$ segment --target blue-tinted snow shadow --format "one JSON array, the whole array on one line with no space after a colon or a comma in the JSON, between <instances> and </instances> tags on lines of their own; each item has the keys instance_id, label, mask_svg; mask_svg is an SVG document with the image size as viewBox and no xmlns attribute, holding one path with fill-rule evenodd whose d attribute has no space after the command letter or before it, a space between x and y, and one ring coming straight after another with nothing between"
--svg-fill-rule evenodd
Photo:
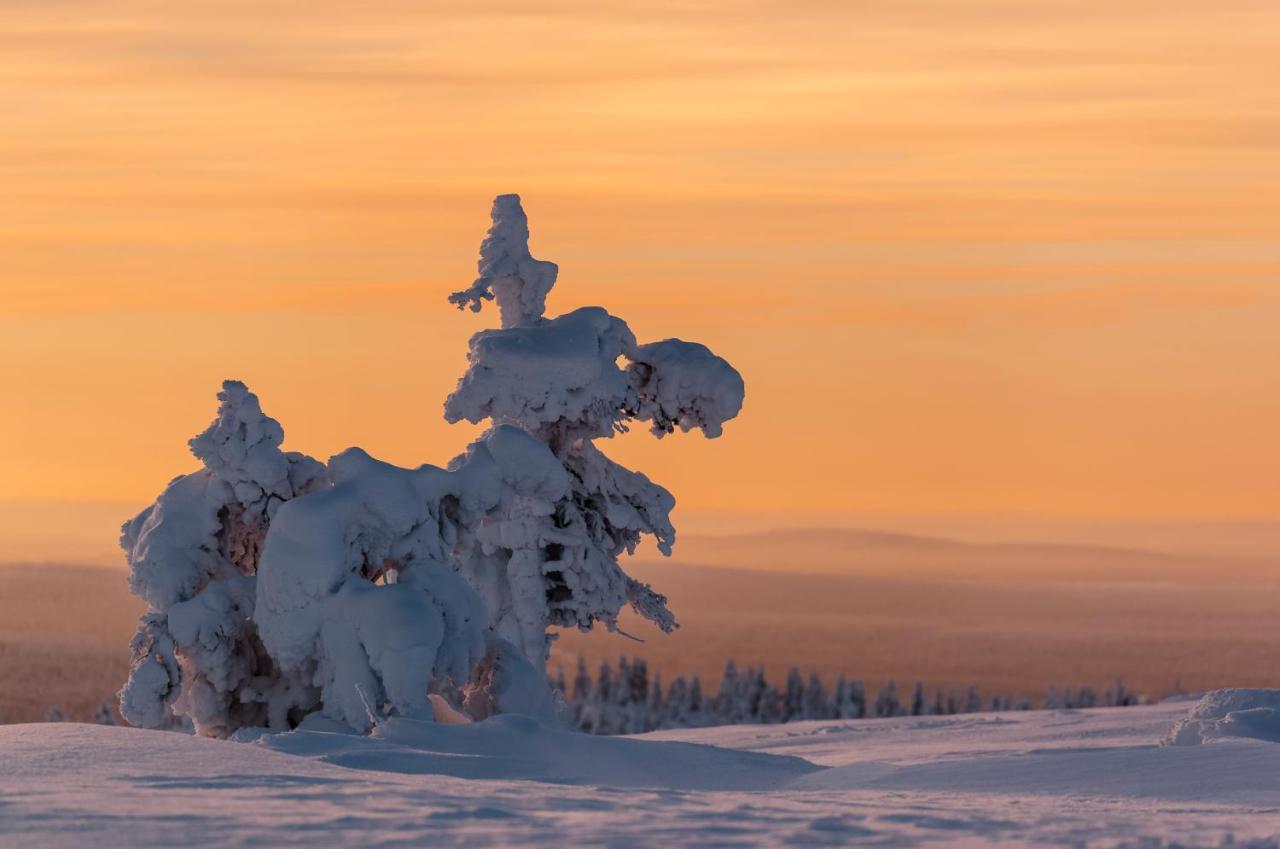
<instances>
[{"instance_id":1,"label":"blue-tinted snow shadow","mask_svg":"<svg viewBox=\"0 0 1280 849\"><path fill-rule=\"evenodd\" d=\"M261 774L239 773L192 777L176 777L168 775L148 775L130 776L120 779L128 782L160 789L186 789L203 790L236 789L261 787L274 788L294 788L347 783L336 778L282 774Z\"/></svg>"},{"instance_id":2,"label":"blue-tinted snow shadow","mask_svg":"<svg viewBox=\"0 0 1280 849\"><path fill-rule=\"evenodd\" d=\"M548 725L524 716L504 715L473 724L446 724L394 718L383 723L369 736L307 730L264 736L256 743L281 752L315 759L347 768L385 772L440 775L475 780L525 780L559 784L709 790L775 790L798 778L824 769L801 758L741 751L697 744L588 735Z\"/></svg>"}]
</instances>

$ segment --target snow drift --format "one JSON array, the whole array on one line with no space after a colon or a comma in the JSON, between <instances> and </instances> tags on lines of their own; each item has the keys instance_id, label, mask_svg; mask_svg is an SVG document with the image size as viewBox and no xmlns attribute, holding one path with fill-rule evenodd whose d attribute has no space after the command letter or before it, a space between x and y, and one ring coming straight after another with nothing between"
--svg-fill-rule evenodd
<instances>
[{"instance_id":1,"label":"snow drift","mask_svg":"<svg viewBox=\"0 0 1280 849\"><path fill-rule=\"evenodd\" d=\"M801 758L748 752L684 742L667 742L586 735L511 713L465 726L394 717L377 725L368 736L352 735L332 726L306 722L290 733L264 735L253 742L271 749L350 768L422 775L444 775L470 779L538 781L559 784L660 788L686 790L771 790L821 769Z\"/></svg>"},{"instance_id":2,"label":"snow drift","mask_svg":"<svg viewBox=\"0 0 1280 849\"><path fill-rule=\"evenodd\" d=\"M1213 746L1163 747L1157 743L1186 704L1162 704L1116 710L1102 709L701 728L628 738L588 737L510 715L466 726L390 718L369 736L336 731L315 713L294 732L260 735L254 745L133 729L65 723L0 727L1 847L107 847L346 846L379 847L575 846L680 847L734 846L1063 847L1103 849L1277 849L1280 832L1280 746L1251 739Z\"/></svg>"},{"instance_id":3,"label":"snow drift","mask_svg":"<svg viewBox=\"0 0 1280 849\"><path fill-rule=\"evenodd\" d=\"M1188 716L1174 725L1166 741L1168 745L1180 746L1195 745L1229 739L1249 739L1280 743L1280 690L1264 689L1224 689L1205 694L1193 707Z\"/></svg>"}]
</instances>

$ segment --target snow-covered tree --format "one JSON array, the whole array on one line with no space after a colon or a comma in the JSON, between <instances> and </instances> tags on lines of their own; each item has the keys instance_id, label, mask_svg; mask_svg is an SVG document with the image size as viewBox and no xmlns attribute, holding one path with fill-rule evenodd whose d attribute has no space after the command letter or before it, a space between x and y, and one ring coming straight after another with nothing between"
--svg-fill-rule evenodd
<instances>
[{"instance_id":1,"label":"snow-covered tree","mask_svg":"<svg viewBox=\"0 0 1280 849\"><path fill-rule=\"evenodd\" d=\"M856 679L850 682L850 699L853 709L852 718L865 718L868 714L867 697L865 687L862 681Z\"/></svg>"},{"instance_id":2,"label":"snow-covered tree","mask_svg":"<svg viewBox=\"0 0 1280 849\"><path fill-rule=\"evenodd\" d=\"M766 681L762 665L749 668L743 682L745 694L745 721L758 723L769 722L776 722L777 718L768 718L773 711L773 707L770 703L770 688Z\"/></svg>"},{"instance_id":3,"label":"snow-covered tree","mask_svg":"<svg viewBox=\"0 0 1280 849\"><path fill-rule=\"evenodd\" d=\"M797 709L787 716L784 694L768 682L760 665L742 667L734 661L727 662L716 697L704 701L696 674L691 685L683 675L673 679L664 699L657 672L648 673L645 659L620 657L616 673L607 663L602 666L600 681L593 683L581 661L574 696L566 705L580 730L604 734L635 733L663 728L678 728L717 724L763 724L821 719L860 719L865 717L940 716L979 712L985 707L976 687L970 685L963 694L935 689L931 700L922 682L914 685L909 700L901 698L893 682L886 683L869 711L862 682L839 675L828 697L819 677L811 672L807 680L795 669L788 674ZM1141 704L1142 699L1118 682L1101 697L1106 706ZM1032 706L1026 698L991 696L989 711L1028 710ZM1056 688L1050 687L1043 707L1064 706ZM645 674L650 676L646 697L633 682ZM1066 689L1066 704L1074 704L1075 695ZM597 698L605 699L602 710L598 710Z\"/></svg>"},{"instance_id":4,"label":"snow-covered tree","mask_svg":"<svg viewBox=\"0 0 1280 849\"><path fill-rule=\"evenodd\" d=\"M226 737L247 726L287 729L315 711L363 730L388 713L429 719L450 697L474 719L510 710L550 718L558 712L545 672L554 627L613 627L626 603L667 632L676 626L663 596L625 574L617 561L648 533L667 554L674 540L671 493L608 459L593 442L643 420L659 438L678 427L715 437L742 406L744 384L735 369L703 346L672 339L640 345L624 322L593 306L551 319L542 314L558 269L529 255L527 221L516 195L498 197L473 286L451 298L462 307L497 300L502 327L472 337L468 370L444 405L447 420L488 421L490 428L446 467L398 468L353 447L324 463L280 449L284 432L242 382L225 382L215 422L189 444L204 468L173 480L152 505L124 526L121 542L131 568L130 588L149 604L132 643L131 677L121 693L121 711L132 724L160 729L188 717L200 734Z\"/></svg>"},{"instance_id":5,"label":"snow-covered tree","mask_svg":"<svg viewBox=\"0 0 1280 849\"><path fill-rule=\"evenodd\" d=\"M735 661L730 659L726 663L715 700L714 711L715 720L717 724L733 724L745 721L748 717L742 697L742 689Z\"/></svg>"},{"instance_id":6,"label":"snow-covered tree","mask_svg":"<svg viewBox=\"0 0 1280 849\"><path fill-rule=\"evenodd\" d=\"M644 715L643 730L647 731L665 727L667 722L661 672L655 672L652 678Z\"/></svg>"},{"instance_id":7,"label":"snow-covered tree","mask_svg":"<svg viewBox=\"0 0 1280 849\"><path fill-rule=\"evenodd\" d=\"M593 685L584 657L579 654L573 685L572 702L573 708L569 719L574 727L585 728L589 702Z\"/></svg>"},{"instance_id":8,"label":"snow-covered tree","mask_svg":"<svg viewBox=\"0 0 1280 849\"><path fill-rule=\"evenodd\" d=\"M773 686L766 683L760 697L758 711L756 715L756 721L767 724L779 723L784 721L784 708L782 694Z\"/></svg>"},{"instance_id":9,"label":"snow-covered tree","mask_svg":"<svg viewBox=\"0 0 1280 849\"><path fill-rule=\"evenodd\" d=\"M108 702L104 702L95 709L91 717L92 724L110 726L114 726L118 724L114 707Z\"/></svg>"},{"instance_id":10,"label":"snow-covered tree","mask_svg":"<svg viewBox=\"0 0 1280 849\"><path fill-rule=\"evenodd\" d=\"M548 680L553 691L562 699L567 695L567 680L563 665L557 665L556 675Z\"/></svg>"},{"instance_id":11,"label":"snow-covered tree","mask_svg":"<svg viewBox=\"0 0 1280 849\"><path fill-rule=\"evenodd\" d=\"M866 716L866 703L865 690L862 682L858 680L846 681L842 674L837 684L836 711L836 717L842 719L859 719Z\"/></svg>"},{"instance_id":12,"label":"snow-covered tree","mask_svg":"<svg viewBox=\"0 0 1280 849\"><path fill-rule=\"evenodd\" d=\"M663 712L666 722L665 727L685 727L689 726L688 715L688 698L689 692L688 683L683 675L676 677L671 683L667 691Z\"/></svg>"},{"instance_id":13,"label":"snow-covered tree","mask_svg":"<svg viewBox=\"0 0 1280 849\"><path fill-rule=\"evenodd\" d=\"M1113 688L1109 688L1104 695L1104 703L1110 707L1123 707L1141 704L1142 700L1139 695L1128 689L1123 680L1117 679Z\"/></svg>"},{"instance_id":14,"label":"snow-covered tree","mask_svg":"<svg viewBox=\"0 0 1280 849\"><path fill-rule=\"evenodd\" d=\"M795 667L791 667L788 672L783 698L784 712L784 722L797 721L804 718L804 681L799 670Z\"/></svg>"},{"instance_id":15,"label":"snow-covered tree","mask_svg":"<svg viewBox=\"0 0 1280 849\"><path fill-rule=\"evenodd\" d=\"M877 717L894 717L902 714L902 708L898 694L895 681L891 680L880 691L875 701L873 715Z\"/></svg>"},{"instance_id":16,"label":"snow-covered tree","mask_svg":"<svg viewBox=\"0 0 1280 849\"><path fill-rule=\"evenodd\" d=\"M612 702L614 689L612 668L608 660L603 660L595 681L588 696L586 706L583 711L584 721L580 727L593 733L614 733L610 730L617 724L613 714Z\"/></svg>"},{"instance_id":17,"label":"snow-covered tree","mask_svg":"<svg viewBox=\"0 0 1280 849\"><path fill-rule=\"evenodd\" d=\"M686 724L690 727L704 726L710 724L711 718L708 711L699 675L695 672L690 681L686 706L684 713Z\"/></svg>"},{"instance_id":18,"label":"snow-covered tree","mask_svg":"<svg viewBox=\"0 0 1280 849\"><path fill-rule=\"evenodd\" d=\"M593 442L626 430L630 421L648 422L655 436L698 428L708 437L720 436L723 423L740 412L744 385L737 371L702 345L671 339L640 345L624 321L597 307L584 307L554 318L545 317L545 301L558 276L557 265L530 256L528 222L517 195L503 195L494 200L491 229L481 246L477 280L449 299L460 307L479 311L486 300L496 300L502 327L479 332L470 340L469 368L445 404L446 420L519 426L549 449L568 477L568 491L550 500L516 501L492 517L462 556L468 565L463 571L484 597L493 631L519 648L531 663L544 664L549 652L552 626L590 629L598 622L613 630L625 604L666 632L677 626L663 596L625 574L618 562L623 553L633 553L643 535L652 535L663 554L669 554L676 535L669 516L675 501L669 492L642 475L612 462Z\"/></svg>"},{"instance_id":19,"label":"snow-covered tree","mask_svg":"<svg viewBox=\"0 0 1280 849\"><path fill-rule=\"evenodd\" d=\"M809 720L831 718L832 714L831 706L821 679L816 672L811 672L804 692L803 703L804 718Z\"/></svg>"},{"instance_id":20,"label":"snow-covered tree","mask_svg":"<svg viewBox=\"0 0 1280 849\"><path fill-rule=\"evenodd\" d=\"M923 682L917 681L912 693L910 711L910 715L915 716L920 716L926 714L926 701Z\"/></svg>"},{"instance_id":21,"label":"snow-covered tree","mask_svg":"<svg viewBox=\"0 0 1280 849\"><path fill-rule=\"evenodd\" d=\"M148 605L131 645L133 662L129 680L120 695L121 712L130 723L149 728L173 727L173 710L191 719L199 733L222 736L245 726L285 726L290 710L310 707L314 699L307 680L281 676L260 641L255 623L256 577L265 538L279 508L294 498L328 485L325 467L305 455L280 450L284 432L277 421L263 414L257 398L239 381L226 381L218 397L220 405L212 425L188 443L203 469L174 479L152 505L124 525L121 540L131 571L128 584Z\"/></svg>"}]
</instances>

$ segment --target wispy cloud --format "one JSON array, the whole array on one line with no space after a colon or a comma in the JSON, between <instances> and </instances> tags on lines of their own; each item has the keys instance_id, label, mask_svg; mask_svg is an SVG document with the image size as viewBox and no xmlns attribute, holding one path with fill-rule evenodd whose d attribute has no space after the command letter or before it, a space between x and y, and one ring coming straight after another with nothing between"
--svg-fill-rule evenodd
<instances>
[{"instance_id":1,"label":"wispy cloud","mask_svg":"<svg viewBox=\"0 0 1280 849\"><path fill-rule=\"evenodd\" d=\"M697 333L744 366L750 390L739 434L687 465L671 442L635 464L689 480L678 489L705 506L721 498L816 498L844 510L892 497L939 507L1116 510L1201 510L1212 491L1239 510L1280 501L1279 478L1264 468L1276 430L1280 194L1280 67L1274 60L1280 8L1269 0L870 0L853 4L812 0L588 0L352 3L335 0L11 0L0 5L0 324L0 391L23 415L2 420L0 496L90 487L71 470L93 466L94 486L147 494L170 470L146 449L70 457L108 431L123 445L141 432L172 429L178 455L199 397L180 415L157 401L144 415L118 398L164 399L227 368L269 376L277 395L296 387L364 393L344 410L389 408L429 373L422 397L446 392L476 318L451 316L440 295L468 281L491 195L520 190L531 212L536 253L563 263L555 307L600 301L647 334ZM405 458L420 460L421 422L393 417L383 424ZM805 423L775 411L800 409L817 393L833 395L831 421ZM820 480L775 455L778 446L823 457ZM323 419L299 391L288 399L306 428Z\"/></svg>"}]
</instances>

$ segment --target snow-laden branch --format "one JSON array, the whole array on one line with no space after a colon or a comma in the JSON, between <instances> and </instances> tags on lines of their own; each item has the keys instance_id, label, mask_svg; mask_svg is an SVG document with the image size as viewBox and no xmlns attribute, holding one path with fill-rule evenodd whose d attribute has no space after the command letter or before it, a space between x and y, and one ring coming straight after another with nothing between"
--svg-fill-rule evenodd
<instances>
[{"instance_id":1,"label":"snow-laden branch","mask_svg":"<svg viewBox=\"0 0 1280 849\"><path fill-rule=\"evenodd\" d=\"M625 323L597 307L586 307L541 323L478 332L470 341L469 368L444 404L447 421L512 423L534 432L557 427L588 438L611 435L627 416L626 410L637 403L629 379L616 362L625 352L635 349L636 341Z\"/></svg>"},{"instance_id":2,"label":"snow-laden branch","mask_svg":"<svg viewBox=\"0 0 1280 849\"><path fill-rule=\"evenodd\" d=\"M673 338L640 346L632 354L628 371L639 402L636 418L651 421L651 431L660 438L678 427L685 432L698 427L709 438L720 437L724 423L737 415L743 403L744 383L739 373L725 360L715 355L703 345Z\"/></svg>"}]
</instances>

